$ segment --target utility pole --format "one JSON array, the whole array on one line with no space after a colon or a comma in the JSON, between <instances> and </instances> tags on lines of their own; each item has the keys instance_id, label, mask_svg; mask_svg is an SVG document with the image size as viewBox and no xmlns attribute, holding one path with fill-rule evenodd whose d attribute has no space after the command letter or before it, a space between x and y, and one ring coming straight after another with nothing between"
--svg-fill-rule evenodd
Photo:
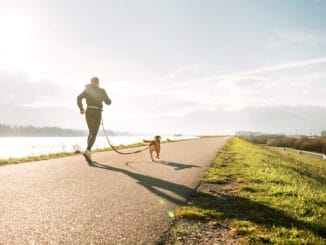
<instances>
[{"instance_id":1,"label":"utility pole","mask_svg":"<svg viewBox=\"0 0 326 245\"><path fill-rule=\"evenodd\" d=\"M311 127L311 130L310 135L312 139L312 133L313 131Z\"/></svg>"}]
</instances>

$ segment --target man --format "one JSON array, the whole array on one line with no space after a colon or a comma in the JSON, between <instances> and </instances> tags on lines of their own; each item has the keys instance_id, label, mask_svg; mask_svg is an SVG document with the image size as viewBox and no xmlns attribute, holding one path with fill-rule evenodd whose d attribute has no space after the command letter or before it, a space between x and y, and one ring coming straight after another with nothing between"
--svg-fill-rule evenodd
<instances>
[{"instance_id":1,"label":"man","mask_svg":"<svg viewBox=\"0 0 326 245\"><path fill-rule=\"evenodd\" d=\"M100 126L103 103L104 101L107 105L111 105L111 101L104 89L99 87L99 78L93 77L91 80L90 84L86 85L85 89L77 98L77 103L81 114L85 114L85 112L82 101L85 97L87 106L86 113L86 120L89 132L87 143L87 149L83 153L84 156L89 163L93 162L92 161L91 154L91 148L95 142L99 127Z\"/></svg>"}]
</instances>

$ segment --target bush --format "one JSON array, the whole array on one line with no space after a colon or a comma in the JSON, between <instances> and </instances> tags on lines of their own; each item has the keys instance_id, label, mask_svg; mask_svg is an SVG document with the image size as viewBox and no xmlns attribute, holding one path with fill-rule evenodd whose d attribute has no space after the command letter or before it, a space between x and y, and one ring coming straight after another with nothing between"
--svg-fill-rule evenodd
<instances>
[{"instance_id":1,"label":"bush","mask_svg":"<svg viewBox=\"0 0 326 245\"><path fill-rule=\"evenodd\" d=\"M305 137L296 138L294 137L290 137L282 135L259 135L261 136L253 137L242 137L245 139L250 142L257 144L265 144L269 146L278 147L285 147L294 148L300 150L312 151L314 152L326 154L326 137L311 138Z\"/></svg>"}]
</instances>

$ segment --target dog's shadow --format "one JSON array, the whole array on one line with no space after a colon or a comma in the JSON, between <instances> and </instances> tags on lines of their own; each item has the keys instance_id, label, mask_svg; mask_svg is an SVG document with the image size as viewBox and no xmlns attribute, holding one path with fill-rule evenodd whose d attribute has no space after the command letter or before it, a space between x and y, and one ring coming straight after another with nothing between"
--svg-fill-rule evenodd
<instances>
[{"instance_id":1,"label":"dog's shadow","mask_svg":"<svg viewBox=\"0 0 326 245\"><path fill-rule=\"evenodd\" d=\"M200 166L189 164L183 164L174 162L166 161L158 161L157 163L172 167L176 168L174 169L176 170L180 170L190 168L200 168Z\"/></svg>"},{"instance_id":2,"label":"dog's shadow","mask_svg":"<svg viewBox=\"0 0 326 245\"><path fill-rule=\"evenodd\" d=\"M172 167L176 170L179 170L191 168L201 168L200 166L189 164L185 164L179 163L168 161L155 161L151 162L146 162L146 163L150 164L154 164L156 163L164 165L171 167ZM140 164L145 162L127 162L124 164L129 167L131 167L130 164Z\"/></svg>"}]
</instances>

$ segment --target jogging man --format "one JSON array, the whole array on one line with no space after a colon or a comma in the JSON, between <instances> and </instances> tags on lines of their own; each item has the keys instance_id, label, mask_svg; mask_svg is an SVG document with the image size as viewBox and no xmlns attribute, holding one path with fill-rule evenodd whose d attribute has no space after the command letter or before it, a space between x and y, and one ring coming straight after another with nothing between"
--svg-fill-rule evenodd
<instances>
[{"instance_id":1,"label":"jogging man","mask_svg":"<svg viewBox=\"0 0 326 245\"><path fill-rule=\"evenodd\" d=\"M99 127L101 122L103 102L108 105L110 105L111 101L104 89L99 87L99 78L93 77L90 82L90 84L87 84L85 89L77 98L77 103L81 114L85 114L85 112L82 101L85 97L87 106L86 113L86 120L89 132L87 143L87 149L83 153L84 156L89 163L93 162L92 161L91 154L91 148L95 142Z\"/></svg>"}]
</instances>

